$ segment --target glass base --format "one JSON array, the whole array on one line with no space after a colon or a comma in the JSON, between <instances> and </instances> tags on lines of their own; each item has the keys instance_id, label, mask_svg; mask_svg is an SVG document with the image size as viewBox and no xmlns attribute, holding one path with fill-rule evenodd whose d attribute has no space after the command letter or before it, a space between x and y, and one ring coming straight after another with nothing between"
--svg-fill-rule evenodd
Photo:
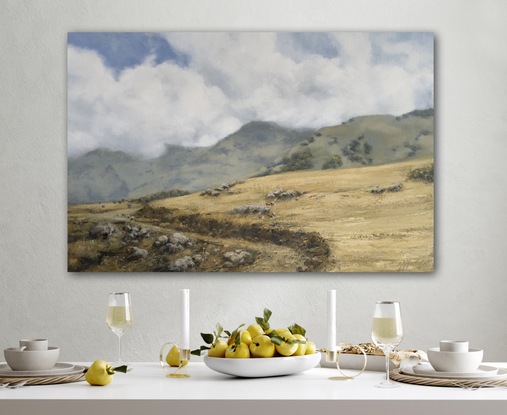
<instances>
[{"instance_id":1,"label":"glass base","mask_svg":"<svg viewBox=\"0 0 507 415\"><path fill-rule=\"evenodd\" d=\"M336 376L334 377L330 377L327 379L331 380L335 380L344 381L353 380L354 378L355 377L341 376Z\"/></svg>"},{"instance_id":2,"label":"glass base","mask_svg":"<svg viewBox=\"0 0 507 415\"><path fill-rule=\"evenodd\" d=\"M172 374L167 374L166 377L179 378L183 378L190 377L190 374L184 373L170 373Z\"/></svg>"},{"instance_id":3,"label":"glass base","mask_svg":"<svg viewBox=\"0 0 507 415\"><path fill-rule=\"evenodd\" d=\"M391 381L390 382L384 381L374 386L381 388L389 388L387 389L393 388L397 388L401 386L396 383Z\"/></svg>"}]
</instances>

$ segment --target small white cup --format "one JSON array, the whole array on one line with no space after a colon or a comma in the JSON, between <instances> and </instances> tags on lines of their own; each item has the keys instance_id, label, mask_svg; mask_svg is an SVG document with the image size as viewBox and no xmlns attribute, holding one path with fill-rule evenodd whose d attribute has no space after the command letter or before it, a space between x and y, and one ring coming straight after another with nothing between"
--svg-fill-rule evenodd
<instances>
[{"instance_id":1,"label":"small white cup","mask_svg":"<svg viewBox=\"0 0 507 415\"><path fill-rule=\"evenodd\" d=\"M46 339L29 339L25 340L20 340L19 343L20 348L21 348L25 347L25 350L29 351L40 350L48 350L48 340Z\"/></svg>"},{"instance_id":2,"label":"small white cup","mask_svg":"<svg viewBox=\"0 0 507 415\"><path fill-rule=\"evenodd\" d=\"M469 343L468 341L456 340L441 340L440 343L440 351L451 352L468 352L469 350Z\"/></svg>"}]
</instances>

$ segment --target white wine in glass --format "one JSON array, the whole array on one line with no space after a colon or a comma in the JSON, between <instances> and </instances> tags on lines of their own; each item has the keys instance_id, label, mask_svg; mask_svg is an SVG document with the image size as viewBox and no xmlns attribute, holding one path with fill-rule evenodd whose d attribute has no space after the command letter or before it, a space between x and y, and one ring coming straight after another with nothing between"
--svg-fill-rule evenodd
<instances>
[{"instance_id":1,"label":"white wine in glass","mask_svg":"<svg viewBox=\"0 0 507 415\"><path fill-rule=\"evenodd\" d=\"M121 357L121 338L126 331L131 327L133 318L131 298L129 293L124 292L124 293L109 293L108 307L106 319L106 322L109 327L118 337L118 363L119 365L123 364Z\"/></svg>"},{"instance_id":2,"label":"white wine in glass","mask_svg":"<svg viewBox=\"0 0 507 415\"><path fill-rule=\"evenodd\" d=\"M403 334L400 305L400 303L396 301L380 301L376 303L373 320L372 329L372 341L384 352L386 360L386 377L385 381L376 386L381 387L388 388L399 387L396 383L391 382L389 376L389 359L391 351L402 342Z\"/></svg>"}]
</instances>

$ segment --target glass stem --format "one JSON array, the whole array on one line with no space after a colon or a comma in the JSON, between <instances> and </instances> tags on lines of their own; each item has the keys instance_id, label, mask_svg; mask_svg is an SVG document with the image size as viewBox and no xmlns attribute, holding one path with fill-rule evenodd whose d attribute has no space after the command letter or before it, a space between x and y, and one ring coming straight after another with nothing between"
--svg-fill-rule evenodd
<instances>
[{"instance_id":1,"label":"glass stem","mask_svg":"<svg viewBox=\"0 0 507 415\"><path fill-rule=\"evenodd\" d=\"M386 366L386 384L390 385L388 384L390 383L389 370L390 354L391 348L386 348L384 352L385 354L386 360L385 358Z\"/></svg>"},{"instance_id":2,"label":"glass stem","mask_svg":"<svg viewBox=\"0 0 507 415\"><path fill-rule=\"evenodd\" d=\"M118 336L118 362L120 365L122 361L121 358L121 336Z\"/></svg>"}]
</instances>

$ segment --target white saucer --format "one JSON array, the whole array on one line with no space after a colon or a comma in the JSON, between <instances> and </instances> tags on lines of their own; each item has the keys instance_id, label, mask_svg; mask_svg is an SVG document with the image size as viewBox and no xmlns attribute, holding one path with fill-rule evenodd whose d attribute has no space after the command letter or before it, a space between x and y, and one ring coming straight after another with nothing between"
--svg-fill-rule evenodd
<instances>
[{"instance_id":1,"label":"white saucer","mask_svg":"<svg viewBox=\"0 0 507 415\"><path fill-rule=\"evenodd\" d=\"M22 371L14 371L5 363L0 364L0 377L28 377L51 376L68 375L80 373L84 370L84 366L79 366L68 363L56 363L52 369L46 370Z\"/></svg>"},{"instance_id":2,"label":"white saucer","mask_svg":"<svg viewBox=\"0 0 507 415\"><path fill-rule=\"evenodd\" d=\"M483 365L478 367L476 371L468 373L458 372L447 372L435 371L430 364L422 364L403 368L403 373L410 375L424 377L447 379L445 378L462 379L490 379L507 378L507 369L500 369L495 367Z\"/></svg>"}]
</instances>

